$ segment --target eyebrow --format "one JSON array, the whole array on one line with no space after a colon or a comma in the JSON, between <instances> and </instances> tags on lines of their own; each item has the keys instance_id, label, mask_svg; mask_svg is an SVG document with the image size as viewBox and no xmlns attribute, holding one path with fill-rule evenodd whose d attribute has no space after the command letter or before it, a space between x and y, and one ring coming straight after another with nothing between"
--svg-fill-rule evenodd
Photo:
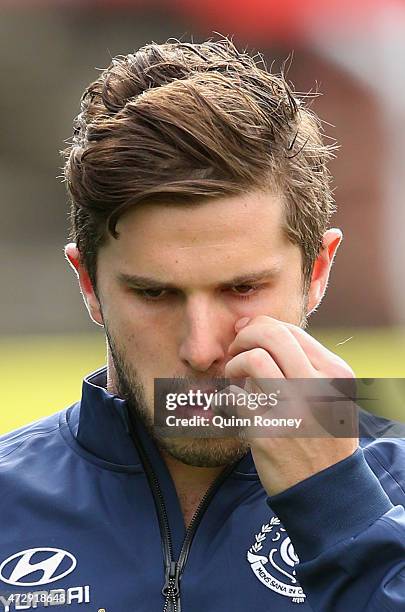
<instances>
[{"instance_id":1,"label":"eyebrow","mask_svg":"<svg viewBox=\"0 0 405 612\"><path fill-rule=\"evenodd\" d=\"M259 282L263 280L268 280L273 279L278 276L281 270L281 266L277 265L272 268L243 274L222 282L218 285L223 288L229 288L238 285ZM123 284L130 285L142 289L164 289L177 290L181 288L172 283L168 283L149 277L123 273L118 273L118 281Z\"/></svg>"}]
</instances>

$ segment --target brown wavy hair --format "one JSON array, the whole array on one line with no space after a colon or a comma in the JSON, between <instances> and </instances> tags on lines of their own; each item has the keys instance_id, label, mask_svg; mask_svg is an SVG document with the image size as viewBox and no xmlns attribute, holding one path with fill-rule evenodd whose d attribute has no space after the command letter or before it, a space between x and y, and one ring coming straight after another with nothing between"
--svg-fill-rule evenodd
<instances>
[{"instance_id":1,"label":"brown wavy hair","mask_svg":"<svg viewBox=\"0 0 405 612\"><path fill-rule=\"evenodd\" d=\"M109 234L117 239L116 225L121 213L142 202L198 203L207 199L234 195L257 189L277 191L285 203L285 232L290 240L300 246L302 252L304 287L308 286L325 231L334 207L327 162L333 154L334 145L325 145L320 119L309 109L308 95L297 96L283 73L275 74L268 71L261 55L251 56L238 50L229 39L198 44L175 41L144 46L135 53L116 57L98 79L88 86L81 99L81 111L75 120L73 139L63 153L65 157L64 173L71 204L71 239L77 243L81 258L96 289L97 251Z\"/></svg>"}]
</instances>

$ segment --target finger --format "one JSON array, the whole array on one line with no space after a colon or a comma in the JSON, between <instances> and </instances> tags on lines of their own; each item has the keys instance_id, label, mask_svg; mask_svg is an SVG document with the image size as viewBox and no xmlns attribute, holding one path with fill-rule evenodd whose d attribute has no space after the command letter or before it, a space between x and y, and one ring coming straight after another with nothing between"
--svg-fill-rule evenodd
<instances>
[{"instance_id":1,"label":"finger","mask_svg":"<svg viewBox=\"0 0 405 612\"><path fill-rule=\"evenodd\" d=\"M314 375L314 369L311 363L301 345L287 327L280 322L272 319L265 322L248 325L240 330L235 339L228 348L228 353L232 356L244 351L259 347L269 352L285 377L305 378Z\"/></svg>"},{"instance_id":2,"label":"finger","mask_svg":"<svg viewBox=\"0 0 405 612\"><path fill-rule=\"evenodd\" d=\"M349 365L340 357L325 347L318 341L297 325L271 317L268 315L258 315L250 320L244 329L256 324L263 323L263 324L276 323L286 327L294 336L301 346L315 369L324 373L324 376L328 376L329 371L331 372L330 377L337 376L336 369L338 367L340 377L354 377L354 374Z\"/></svg>"},{"instance_id":3,"label":"finger","mask_svg":"<svg viewBox=\"0 0 405 612\"><path fill-rule=\"evenodd\" d=\"M259 378L284 378L283 374L277 364L268 352L261 348L254 348L240 353L231 359L225 366L225 378L240 378L244 377Z\"/></svg>"},{"instance_id":4,"label":"finger","mask_svg":"<svg viewBox=\"0 0 405 612\"><path fill-rule=\"evenodd\" d=\"M289 323L283 323L295 337L302 347L315 369L324 373L324 376L328 376L329 372L331 377L354 377L353 371L345 361L337 355L328 349L302 329Z\"/></svg>"}]
</instances>

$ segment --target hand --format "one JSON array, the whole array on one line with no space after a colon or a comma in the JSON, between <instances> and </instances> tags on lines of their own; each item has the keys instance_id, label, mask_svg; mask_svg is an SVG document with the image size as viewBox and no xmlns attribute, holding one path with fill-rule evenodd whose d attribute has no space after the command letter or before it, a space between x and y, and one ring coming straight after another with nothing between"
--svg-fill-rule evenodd
<instances>
[{"instance_id":1,"label":"hand","mask_svg":"<svg viewBox=\"0 0 405 612\"><path fill-rule=\"evenodd\" d=\"M256 379L354 378L354 373L344 361L313 338L302 329L294 325L280 321L269 316L257 316L244 325L237 322L235 326L237 333L236 337L229 347L228 352L230 359L225 367L225 378L246 378L264 393L266 382ZM358 437L334 437L323 430L324 435L292 437L293 436L276 437L272 435L253 438L248 434L254 461L261 481L268 495L274 495L352 455L359 445ZM282 407L278 409L278 417Z\"/></svg>"}]
</instances>

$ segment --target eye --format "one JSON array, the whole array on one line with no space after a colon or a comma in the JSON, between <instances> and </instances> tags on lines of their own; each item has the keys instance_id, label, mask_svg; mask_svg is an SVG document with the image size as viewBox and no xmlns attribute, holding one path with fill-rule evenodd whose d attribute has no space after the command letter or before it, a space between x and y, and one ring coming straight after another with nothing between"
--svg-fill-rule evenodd
<instances>
[{"instance_id":1,"label":"eye","mask_svg":"<svg viewBox=\"0 0 405 612\"><path fill-rule=\"evenodd\" d=\"M134 288L133 290L137 295L146 300L153 301L157 301L163 298L167 291L166 289L140 289Z\"/></svg>"},{"instance_id":2,"label":"eye","mask_svg":"<svg viewBox=\"0 0 405 612\"><path fill-rule=\"evenodd\" d=\"M245 299L249 299L252 295L258 288L258 286L254 285L249 285L245 284L247 285L239 285L232 287L232 292L238 296L238 298Z\"/></svg>"}]
</instances>

